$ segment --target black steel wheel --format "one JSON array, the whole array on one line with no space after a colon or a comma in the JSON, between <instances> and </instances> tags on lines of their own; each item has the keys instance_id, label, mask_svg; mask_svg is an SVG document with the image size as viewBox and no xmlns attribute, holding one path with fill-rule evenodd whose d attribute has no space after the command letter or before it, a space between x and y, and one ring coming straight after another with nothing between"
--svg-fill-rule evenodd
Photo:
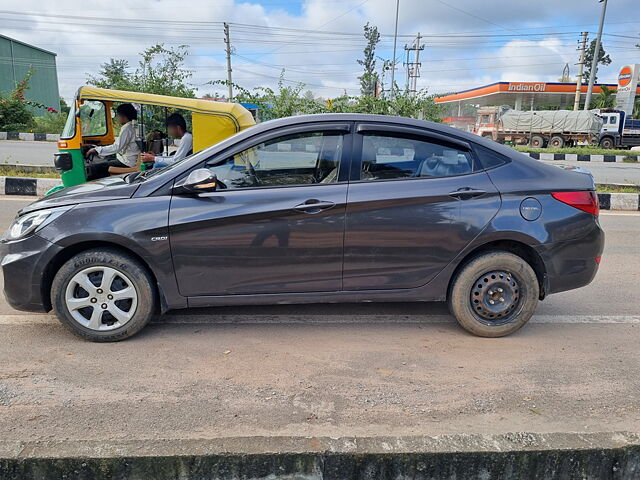
<instances>
[{"instance_id":1,"label":"black steel wheel","mask_svg":"<svg viewBox=\"0 0 640 480\"><path fill-rule=\"evenodd\" d=\"M517 311L520 299L518 278L511 273L504 270L495 270L482 275L475 281L471 291L470 298L471 306L479 319L489 325L501 325L511 322L513 313Z\"/></svg>"},{"instance_id":2,"label":"black steel wheel","mask_svg":"<svg viewBox=\"0 0 640 480\"><path fill-rule=\"evenodd\" d=\"M512 253L501 251L489 251L481 254L467 262L457 273L451 284L449 299L450 310L462 327L475 335L487 337L498 337L510 334L521 328L532 316L537 305L539 294L539 284L536 274L530 265L522 258Z\"/></svg>"}]
</instances>

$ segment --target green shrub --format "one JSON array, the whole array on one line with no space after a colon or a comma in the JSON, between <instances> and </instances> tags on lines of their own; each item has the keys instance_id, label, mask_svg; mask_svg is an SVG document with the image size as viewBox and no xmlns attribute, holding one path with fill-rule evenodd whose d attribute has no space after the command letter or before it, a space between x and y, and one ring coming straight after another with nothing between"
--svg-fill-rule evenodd
<instances>
[{"instance_id":1,"label":"green shrub","mask_svg":"<svg viewBox=\"0 0 640 480\"><path fill-rule=\"evenodd\" d=\"M66 121L67 115L63 113L59 113L47 112L43 117L35 117L33 131L37 133L56 134L60 134L64 127Z\"/></svg>"}]
</instances>

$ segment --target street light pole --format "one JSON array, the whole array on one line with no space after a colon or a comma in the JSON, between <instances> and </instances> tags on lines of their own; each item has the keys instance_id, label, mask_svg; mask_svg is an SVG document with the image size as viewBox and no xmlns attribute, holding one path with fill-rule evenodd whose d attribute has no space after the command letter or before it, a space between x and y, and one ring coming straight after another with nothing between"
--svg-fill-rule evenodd
<instances>
[{"instance_id":1,"label":"street light pole","mask_svg":"<svg viewBox=\"0 0 640 480\"><path fill-rule=\"evenodd\" d=\"M398 22L399 6L400 0L397 0L396 3L395 29L393 47L392 67L391 76L391 97L393 98L395 94L394 91L394 82L396 63L396 46L397 42Z\"/></svg>"},{"instance_id":2,"label":"street light pole","mask_svg":"<svg viewBox=\"0 0 640 480\"><path fill-rule=\"evenodd\" d=\"M599 57L601 41L606 11L608 0L599 0L599 2L603 4L598 32L595 45L591 68L589 81L584 108L584 110L588 110L590 106L593 87L595 79Z\"/></svg>"}]
</instances>

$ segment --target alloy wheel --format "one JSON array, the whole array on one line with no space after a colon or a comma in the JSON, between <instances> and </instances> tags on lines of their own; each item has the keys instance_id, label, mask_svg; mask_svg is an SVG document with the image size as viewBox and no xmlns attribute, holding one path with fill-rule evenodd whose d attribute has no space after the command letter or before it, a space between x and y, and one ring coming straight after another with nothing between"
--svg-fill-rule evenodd
<instances>
[{"instance_id":1,"label":"alloy wheel","mask_svg":"<svg viewBox=\"0 0 640 480\"><path fill-rule=\"evenodd\" d=\"M76 273L68 283L65 294L65 304L72 317L82 326L95 331L110 331L121 327L130 321L135 313L138 301L137 291L129 278L123 273L111 267L103 266L96 266L86 268Z\"/></svg>"}]
</instances>

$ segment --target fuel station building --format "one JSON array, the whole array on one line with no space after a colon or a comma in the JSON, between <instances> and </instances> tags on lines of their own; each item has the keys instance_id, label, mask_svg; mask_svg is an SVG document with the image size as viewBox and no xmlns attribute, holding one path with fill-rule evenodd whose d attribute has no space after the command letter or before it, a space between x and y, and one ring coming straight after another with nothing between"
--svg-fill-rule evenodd
<instances>
[{"instance_id":1,"label":"fuel station building","mask_svg":"<svg viewBox=\"0 0 640 480\"><path fill-rule=\"evenodd\" d=\"M491 84L446 95L435 98L435 103L444 106L443 122L461 129L468 130L472 129L475 122L475 111L478 107L508 105L517 110L534 110L544 108L566 109L573 107L576 91L576 83L542 82L497 82ZM616 94L618 84L595 84L593 88L593 95L601 94L603 85ZM586 96L587 84L580 86L581 106ZM640 94L640 87L636 87L637 94Z\"/></svg>"}]
</instances>

